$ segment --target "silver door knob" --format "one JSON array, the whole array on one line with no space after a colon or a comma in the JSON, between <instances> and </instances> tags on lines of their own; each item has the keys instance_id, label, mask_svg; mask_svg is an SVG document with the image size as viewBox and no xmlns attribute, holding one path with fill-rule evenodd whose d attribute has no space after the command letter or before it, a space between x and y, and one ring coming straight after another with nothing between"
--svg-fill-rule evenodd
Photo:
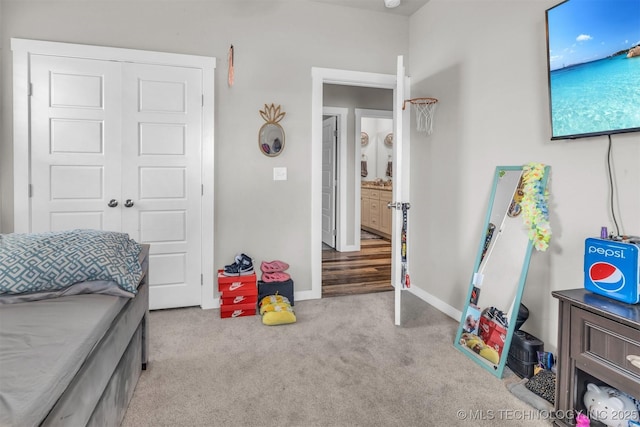
<instances>
[{"instance_id":1,"label":"silver door knob","mask_svg":"<svg viewBox=\"0 0 640 427\"><path fill-rule=\"evenodd\" d=\"M127 199L125 202L124 206L128 208L132 207L134 206L134 202L130 199Z\"/></svg>"},{"instance_id":2,"label":"silver door knob","mask_svg":"<svg viewBox=\"0 0 640 427\"><path fill-rule=\"evenodd\" d=\"M112 199L108 202L108 206L112 208L117 207L118 205L118 201L117 203L116 199Z\"/></svg>"},{"instance_id":3,"label":"silver door knob","mask_svg":"<svg viewBox=\"0 0 640 427\"><path fill-rule=\"evenodd\" d=\"M387 205L387 208L399 210L402 210L403 208L410 209L410 203L393 202L389 202Z\"/></svg>"}]
</instances>

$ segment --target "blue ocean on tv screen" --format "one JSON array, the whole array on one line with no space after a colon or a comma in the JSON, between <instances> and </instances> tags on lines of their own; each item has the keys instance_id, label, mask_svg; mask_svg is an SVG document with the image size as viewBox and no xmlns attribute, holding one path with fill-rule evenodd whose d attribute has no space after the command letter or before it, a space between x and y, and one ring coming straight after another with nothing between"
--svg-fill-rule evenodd
<instances>
[{"instance_id":1,"label":"blue ocean on tv screen","mask_svg":"<svg viewBox=\"0 0 640 427\"><path fill-rule=\"evenodd\" d=\"M552 134L552 139L575 138L640 130L640 0L566 0L547 10L547 44Z\"/></svg>"},{"instance_id":2,"label":"blue ocean on tv screen","mask_svg":"<svg viewBox=\"0 0 640 427\"><path fill-rule=\"evenodd\" d=\"M627 58L625 54L552 71L550 75L553 131L553 137L581 134L595 133L640 127L640 57Z\"/></svg>"}]
</instances>

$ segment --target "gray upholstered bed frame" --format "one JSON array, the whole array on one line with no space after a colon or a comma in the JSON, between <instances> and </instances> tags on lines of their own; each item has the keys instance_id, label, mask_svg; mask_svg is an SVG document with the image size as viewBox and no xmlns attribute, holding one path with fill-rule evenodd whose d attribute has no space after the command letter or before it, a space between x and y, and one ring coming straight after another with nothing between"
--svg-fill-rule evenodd
<instances>
[{"instance_id":1,"label":"gray upholstered bed frame","mask_svg":"<svg viewBox=\"0 0 640 427\"><path fill-rule=\"evenodd\" d=\"M41 425L46 426L119 426L124 416L142 370L146 369L148 358L148 318L149 306L148 259L149 245L143 245L145 254L143 264L144 276L138 288L138 294L128 302L114 320L106 333L93 349L68 387L58 400Z\"/></svg>"}]
</instances>

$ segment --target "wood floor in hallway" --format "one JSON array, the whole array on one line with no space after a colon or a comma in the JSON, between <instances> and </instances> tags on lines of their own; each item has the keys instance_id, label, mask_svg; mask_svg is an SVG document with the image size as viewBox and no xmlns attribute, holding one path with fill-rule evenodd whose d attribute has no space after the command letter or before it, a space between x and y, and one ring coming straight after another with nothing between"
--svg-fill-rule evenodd
<instances>
[{"instance_id":1,"label":"wood floor in hallway","mask_svg":"<svg viewBox=\"0 0 640 427\"><path fill-rule=\"evenodd\" d=\"M391 272L391 244L389 240L381 239L361 239L361 250L357 252L338 252L332 249L322 250L322 297L328 297L390 291L394 289L390 284Z\"/></svg>"}]
</instances>

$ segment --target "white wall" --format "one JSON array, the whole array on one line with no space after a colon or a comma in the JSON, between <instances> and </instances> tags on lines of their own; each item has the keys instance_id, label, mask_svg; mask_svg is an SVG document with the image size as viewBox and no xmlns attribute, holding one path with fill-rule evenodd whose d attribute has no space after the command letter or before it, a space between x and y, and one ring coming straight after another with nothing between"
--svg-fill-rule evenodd
<instances>
[{"instance_id":1,"label":"white wall","mask_svg":"<svg viewBox=\"0 0 640 427\"><path fill-rule=\"evenodd\" d=\"M9 98L5 89L7 84L5 80L7 73L3 64L5 61L5 47L2 41L4 38L4 27L3 4L0 0L0 89L0 170L0 233L3 233L3 196L8 185L2 178L3 174L2 169L7 166L4 166L10 158L3 149L4 133L3 129L7 127L3 123L4 111L6 111L5 105L8 105L8 100Z\"/></svg>"},{"instance_id":2,"label":"white wall","mask_svg":"<svg viewBox=\"0 0 640 427\"><path fill-rule=\"evenodd\" d=\"M439 99L432 136L412 132L412 268L412 283L458 310L463 308L478 245L495 167L499 165L521 165L534 161L552 166L550 182L552 241L548 252L534 252L523 299L531 313L523 328L544 341L548 349L556 348L557 304L550 291L583 287L583 246L586 237L599 236L600 226L615 228L609 211L606 167L607 137L600 137L570 141L550 141L546 65L545 9L555 4L557 0L431 0L428 4L411 17L409 73L412 79L412 97L431 96ZM616 189L619 196L617 219L623 233L640 235L640 133L612 135Z\"/></svg>"},{"instance_id":3,"label":"white wall","mask_svg":"<svg viewBox=\"0 0 640 427\"><path fill-rule=\"evenodd\" d=\"M97 0L2 0L2 26L3 74L11 76L10 37L25 38L213 56L218 58L215 86L215 265L218 269L231 262L236 252L246 252L258 262L263 260L282 259L288 262L297 291L311 290L311 256L310 252L311 196L311 67L334 68L394 74L397 54L408 54L408 17L339 7L302 0L273 0L157 1L139 0L119 1ZM2 113L0 153L0 186L2 193L2 232L11 232L13 227L11 79L2 80ZM258 112L268 103L280 104L286 115L281 123L286 133L286 145L282 155L272 158L262 155L258 148L257 135L263 121ZM227 86L227 52L232 43L235 49L235 85ZM273 167L287 167L288 180L273 182Z\"/></svg>"}]
</instances>

